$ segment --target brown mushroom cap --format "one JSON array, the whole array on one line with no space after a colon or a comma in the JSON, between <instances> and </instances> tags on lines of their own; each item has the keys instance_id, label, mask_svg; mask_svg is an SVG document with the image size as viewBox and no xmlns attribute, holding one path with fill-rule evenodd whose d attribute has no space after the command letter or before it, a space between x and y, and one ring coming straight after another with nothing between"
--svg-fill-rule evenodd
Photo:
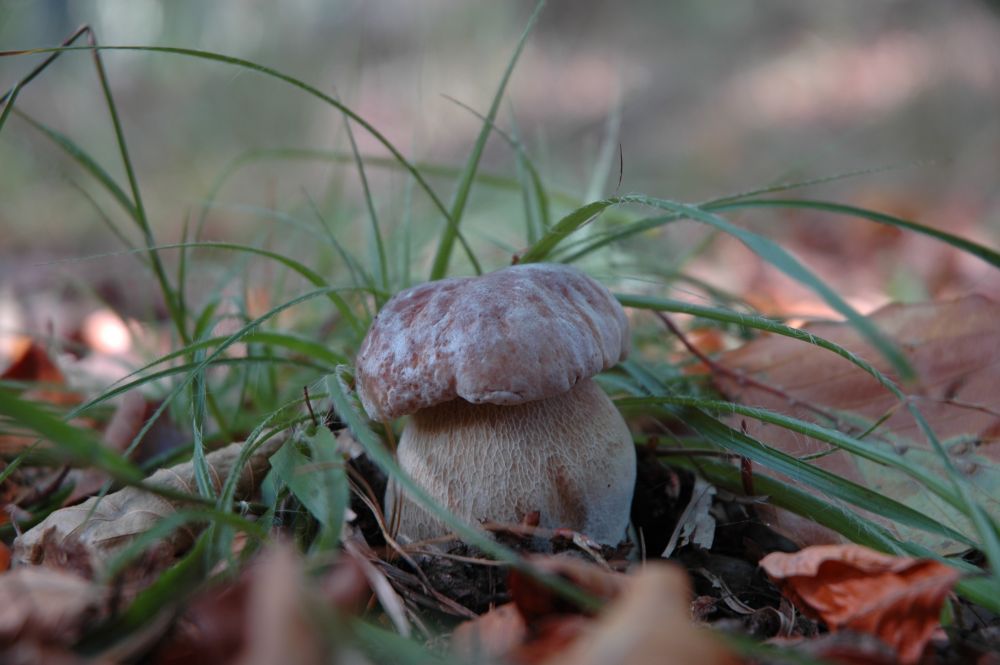
<instances>
[{"instance_id":1,"label":"brown mushroom cap","mask_svg":"<svg viewBox=\"0 0 1000 665\"><path fill-rule=\"evenodd\" d=\"M459 397L469 402L511 405L547 398L567 391L579 381L608 368L626 357L629 345L628 324L623 309L606 288L573 267L554 264L526 264L475 277L445 279L404 290L391 299L378 314L361 347L356 362L357 389L365 409L373 419L388 420Z\"/></svg>"}]
</instances>

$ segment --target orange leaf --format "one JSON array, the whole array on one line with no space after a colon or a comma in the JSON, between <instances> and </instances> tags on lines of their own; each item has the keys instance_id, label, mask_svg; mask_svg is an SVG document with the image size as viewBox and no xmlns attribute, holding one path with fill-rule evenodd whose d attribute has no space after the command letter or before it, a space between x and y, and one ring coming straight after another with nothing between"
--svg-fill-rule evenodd
<instances>
[{"instance_id":1,"label":"orange leaf","mask_svg":"<svg viewBox=\"0 0 1000 665\"><path fill-rule=\"evenodd\" d=\"M18 354L13 361L0 375L0 380L14 381L39 384L26 391L22 397L35 401L56 405L75 405L81 401L80 396L66 389L66 382L63 374L44 348L26 337L24 343L19 345ZM9 433L0 435L0 452L7 454L17 454L38 438L30 434Z\"/></svg>"},{"instance_id":2,"label":"orange leaf","mask_svg":"<svg viewBox=\"0 0 1000 665\"><path fill-rule=\"evenodd\" d=\"M759 564L790 599L806 613L824 619L831 631L850 629L876 636L898 650L900 663L916 663L939 622L939 615L945 599L959 577L958 571L936 561L886 555L858 545L826 545L809 547L792 554L775 552L763 558Z\"/></svg>"},{"instance_id":3,"label":"orange leaf","mask_svg":"<svg viewBox=\"0 0 1000 665\"><path fill-rule=\"evenodd\" d=\"M65 382L63 374L51 359L45 349L32 340L23 345L13 362L3 372L0 378L7 380L30 382L41 382L61 385Z\"/></svg>"}]
</instances>

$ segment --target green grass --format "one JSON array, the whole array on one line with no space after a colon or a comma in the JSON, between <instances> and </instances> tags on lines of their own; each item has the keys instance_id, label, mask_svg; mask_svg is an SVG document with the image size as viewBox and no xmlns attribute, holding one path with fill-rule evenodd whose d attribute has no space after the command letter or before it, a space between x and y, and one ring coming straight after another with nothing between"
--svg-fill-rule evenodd
<instances>
[{"instance_id":1,"label":"green grass","mask_svg":"<svg viewBox=\"0 0 1000 665\"><path fill-rule=\"evenodd\" d=\"M328 431L310 426L301 391L309 386L313 405L330 403L373 461L469 543L585 604L593 601L565 581L540 574L523 557L455 519L400 471L377 428L369 425L351 393L349 365L376 310L417 275L449 276L456 243L464 249L467 273L501 268L481 257L485 249L463 234L461 222L476 204L472 188L482 188L522 215L509 217L511 228L523 230L521 262L596 259L631 238L686 219L737 239L772 266L816 293L878 350L902 379L900 386L865 360L829 341L756 314L720 295L709 305L694 305L657 295L620 293L618 298L627 309L689 314L701 325L782 335L840 356L873 377L909 411L940 459L943 475L854 433L708 397L673 369L639 356L605 378L629 417L683 420L697 435L697 444L746 457L764 470L754 484L777 505L806 516L856 541L891 553L941 557L874 521L869 514L983 551L989 563L989 574L963 579L958 593L994 611L1000 611L1000 530L904 389L914 372L903 354L881 331L776 240L739 226L724 215L753 208L793 208L822 211L927 235L1000 268L1000 254L989 247L888 214L825 201L774 197L814 183L790 183L692 205L653 195L627 194L586 202L550 186L515 131L502 130L498 118L505 91L541 6L530 17L488 108L464 166L422 163L405 156L375 127L341 101L294 76L245 60L211 52L169 47L73 45L33 51L57 57L92 56L121 162L102 166L78 142L18 107L19 95L42 70L27 75L3 99L0 134L31 131L60 149L89 179L81 194L97 207L90 188L102 191L119 205L116 213L100 211L126 250L93 258L112 260L137 255L151 271L168 311L175 349L134 370L126 379L63 414L20 397L22 386L0 386L0 417L54 444L63 462L102 469L119 485L142 485L146 470L104 447L94 432L68 423L127 392L141 390L161 402L128 448L131 452L159 415L168 413L191 437L182 453L195 461L197 493L153 490L189 506L131 544L110 566L116 575L159 538L184 525L204 525L194 549L107 623L86 634L78 648L92 654L130 637L162 607L179 603L211 581L210 572L223 560L236 564L229 547L236 532L247 534L249 555L274 536L264 526L290 497L300 509L290 524L304 555L319 566L338 554L349 483ZM294 103L320 102L345 119L349 150L285 148L254 149L236 156L208 189L179 242L166 243L155 237L145 211L140 184L103 64L103 56L119 50L145 51L163 58L193 59L267 77L306 94ZM342 165L340 178L359 178L363 196L355 211L330 210L309 199L293 210L256 209L260 217L288 239L276 249L261 242L203 241L207 219L225 204L221 194L246 166L272 160L320 160ZM719 419L734 413L824 441L841 450L907 475L965 519L971 529L960 531L883 494L829 473L729 427ZM243 515L232 480L215 492L204 455L238 434L247 439L244 464L254 446L285 431L294 435L275 457L267 502L252 509L256 522ZM432 655L420 644L353 618L345 633L367 654L405 662L426 662ZM404 220L395 223L381 214L368 172L388 168L409 177ZM677 459L677 465L694 467L711 482L740 494L739 470L722 462ZM247 288L227 296L226 283L249 283L263 266L272 276L267 311L253 315ZM479 167L487 141L496 135L513 153L512 173L484 173ZM192 285L193 275L219 261L233 268L210 290ZM688 279L682 272L664 277L651 265L646 275L659 295ZM370 134L391 156L377 157L360 153L353 129ZM31 449L5 467L3 479L33 460ZM416 229L438 229L429 246L415 243ZM817 490L809 494L772 477L777 473ZM218 323L236 318L235 333L214 334ZM228 355L238 343L249 350L244 356ZM412 191L430 203L429 211L415 203ZM968 563L946 557L947 562L969 572ZM142 243L131 247L126 239L136 232ZM124 185L111 174L120 168L126 176ZM450 206L439 192L452 190ZM606 162L594 172L608 174Z\"/></svg>"}]
</instances>

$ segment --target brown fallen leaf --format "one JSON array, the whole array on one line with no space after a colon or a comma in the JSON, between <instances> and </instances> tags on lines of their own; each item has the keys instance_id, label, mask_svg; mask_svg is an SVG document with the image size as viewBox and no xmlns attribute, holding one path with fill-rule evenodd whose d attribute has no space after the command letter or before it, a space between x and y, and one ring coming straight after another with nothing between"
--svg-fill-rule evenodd
<instances>
[{"instance_id":1,"label":"brown fallen leaf","mask_svg":"<svg viewBox=\"0 0 1000 665\"><path fill-rule=\"evenodd\" d=\"M124 453L132 444L134 438L153 416L159 404L151 402L138 391L129 391L118 400L113 414L104 429L102 439L106 447L118 453ZM161 413L147 430L129 457L134 463L140 463L157 455L165 454L182 443L184 436L171 421L167 413ZM94 467L70 469L64 483L72 483L73 488L62 505L70 505L99 492L110 477L104 472Z\"/></svg>"},{"instance_id":2,"label":"brown fallen leaf","mask_svg":"<svg viewBox=\"0 0 1000 665\"><path fill-rule=\"evenodd\" d=\"M592 595L609 601L595 617L582 613L574 605L556 596L551 590L524 576L512 575L511 593L514 601L460 625L453 634L452 649L458 655L472 662L501 661L527 665L602 665L609 663L676 665L735 665L738 661L716 640L692 622L690 613L691 589L687 575L681 568L664 562L651 563L626 576L578 559L556 556L534 558L533 562L550 572L564 577Z\"/></svg>"},{"instance_id":3,"label":"brown fallen leaf","mask_svg":"<svg viewBox=\"0 0 1000 665\"><path fill-rule=\"evenodd\" d=\"M627 663L631 665L734 665L740 661L717 640L690 620L691 587L687 575L680 567L664 563L649 563L628 579L628 585L589 628L566 650L547 661L545 665L604 665L610 663Z\"/></svg>"},{"instance_id":4,"label":"brown fallen leaf","mask_svg":"<svg viewBox=\"0 0 1000 665\"><path fill-rule=\"evenodd\" d=\"M301 557L288 544L278 543L265 548L235 579L200 593L180 615L172 632L147 659L155 665L244 665L281 663L309 665L322 662L341 662L334 640L315 620L317 605L336 613L357 614L364 608L357 600L369 591L364 575L351 556L342 557L320 580L306 578Z\"/></svg>"},{"instance_id":5,"label":"brown fallen leaf","mask_svg":"<svg viewBox=\"0 0 1000 665\"><path fill-rule=\"evenodd\" d=\"M130 391L123 396L104 430L104 441L109 448L121 452L127 449L133 442L134 438L153 416L162 403L150 400L137 391ZM138 463L169 452L183 443L186 436L172 421L167 412L162 412L147 430L130 458Z\"/></svg>"},{"instance_id":6,"label":"brown fallen leaf","mask_svg":"<svg viewBox=\"0 0 1000 665\"><path fill-rule=\"evenodd\" d=\"M23 382L36 385L28 388L23 394L23 398L45 403L64 406L78 404L81 400L80 395L67 389L65 375L50 357L47 351L35 341L26 338L23 344L19 345L18 354L0 376L0 380ZM8 433L0 435L0 453L17 454L35 441L37 437L32 434ZM76 422L90 426L92 422L81 419Z\"/></svg>"},{"instance_id":7,"label":"brown fallen leaf","mask_svg":"<svg viewBox=\"0 0 1000 665\"><path fill-rule=\"evenodd\" d=\"M528 635L525 620L514 603L510 602L495 608L472 620L465 621L456 628L452 635L451 646L453 652L468 662L493 662L501 659L526 640Z\"/></svg>"},{"instance_id":8,"label":"brown fallen leaf","mask_svg":"<svg viewBox=\"0 0 1000 665\"><path fill-rule=\"evenodd\" d=\"M12 381L46 383L60 386L66 382L63 374L49 356L45 349L33 340L25 339L24 343L19 346L18 354L13 361L0 375L0 379Z\"/></svg>"},{"instance_id":9,"label":"brown fallen leaf","mask_svg":"<svg viewBox=\"0 0 1000 665\"><path fill-rule=\"evenodd\" d=\"M508 587L513 601L457 626L452 639L453 652L472 663L487 660L504 660L522 665L536 665L562 651L590 626L592 619L588 611L584 617L581 608L531 577L513 569L508 576ZM571 556L532 556L531 561L537 568L566 580L598 599L609 601L620 593L628 583L627 576Z\"/></svg>"},{"instance_id":10,"label":"brown fallen leaf","mask_svg":"<svg viewBox=\"0 0 1000 665\"><path fill-rule=\"evenodd\" d=\"M78 505L59 509L14 541L13 560L20 564L52 565L97 573L106 565L111 555L128 545L134 537L147 531L160 520L178 510L178 505L173 501L134 487L127 487L102 498L94 497ZM241 470L236 493L237 498L249 496L263 478L269 465L268 458L283 442L282 437L275 437L260 445ZM173 467L159 470L146 480L150 484L196 494L193 462L187 462ZM218 491L227 477L231 474L242 450L242 443L235 443L206 455L214 487ZM175 553L183 552L193 542L197 528L191 524L176 530L161 543Z\"/></svg>"},{"instance_id":11,"label":"brown fallen leaf","mask_svg":"<svg viewBox=\"0 0 1000 665\"><path fill-rule=\"evenodd\" d=\"M530 559L531 563L544 572L561 577L571 582L581 590L601 600L610 600L620 593L627 583L625 575L614 572L574 557L557 555L534 557ZM581 609L535 579L516 570L512 570L509 575L508 584L513 602L530 626L537 620L555 614L579 613Z\"/></svg>"},{"instance_id":12,"label":"brown fallen leaf","mask_svg":"<svg viewBox=\"0 0 1000 665\"><path fill-rule=\"evenodd\" d=\"M108 593L106 589L70 572L23 566L0 575L0 649L6 649L17 643L35 642L40 644L69 646L77 639L88 622L100 617L107 609Z\"/></svg>"},{"instance_id":13,"label":"brown fallen leaf","mask_svg":"<svg viewBox=\"0 0 1000 665\"><path fill-rule=\"evenodd\" d=\"M236 581L204 591L194 598L179 616L169 635L147 659L154 665L220 665L230 662L243 647L245 617L251 577L245 574ZM247 571L254 570L251 565Z\"/></svg>"},{"instance_id":14,"label":"brown fallen leaf","mask_svg":"<svg viewBox=\"0 0 1000 665\"><path fill-rule=\"evenodd\" d=\"M939 616L944 602L959 577L958 570L936 561L886 555L858 545L828 545L810 547L793 554L773 552L760 560L760 565L771 578L802 611L826 622L831 631L850 629L875 636L896 649L901 663L916 663L939 623Z\"/></svg>"},{"instance_id":15,"label":"brown fallen leaf","mask_svg":"<svg viewBox=\"0 0 1000 665\"><path fill-rule=\"evenodd\" d=\"M246 641L235 662L239 665L272 665L276 663L291 665L320 665L330 660L329 648L318 624L308 611L306 579L301 558L288 544L278 544L263 553L249 591L245 629Z\"/></svg>"},{"instance_id":16,"label":"brown fallen leaf","mask_svg":"<svg viewBox=\"0 0 1000 665\"><path fill-rule=\"evenodd\" d=\"M884 307L870 316L871 320L902 349L917 373L919 383L910 389L916 404L940 440L948 442L953 464L977 487L976 497L991 514L1000 514L1000 390L1000 305L982 296L972 296L951 302ZM777 394L731 376L717 375L713 378L719 390L732 401L765 408L828 426L832 424L815 410L840 416L834 426L858 436L883 416L889 417L865 439L871 443L903 454L910 462L943 475L942 462L932 450L911 415L876 379L841 357L808 343L768 334L717 359L721 366L777 390ZM885 494L969 536L976 533L965 517L902 472L872 463L786 429L747 418L741 421L749 435L796 457L821 454L810 463ZM775 528L801 545L842 542L841 537L811 522L761 505L762 514ZM891 375L887 362L846 323L821 323L805 326L809 332L837 343ZM940 536L881 519L882 524L906 540L913 540L943 553L965 548Z\"/></svg>"}]
</instances>

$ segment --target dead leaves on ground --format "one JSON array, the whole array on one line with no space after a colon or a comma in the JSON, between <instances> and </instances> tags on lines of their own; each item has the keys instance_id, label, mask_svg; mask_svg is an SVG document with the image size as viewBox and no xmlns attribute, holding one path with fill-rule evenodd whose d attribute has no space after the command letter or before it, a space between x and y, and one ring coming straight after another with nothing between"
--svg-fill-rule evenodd
<instances>
[{"instance_id":1,"label":"dead leaves on ground","mask_svg":"<svg viewBox=\"0 0 1000 665\"><path fill-rule=\"evenodd\" d=\"M81 662L68 649L80 637L87 626L106 612L111 597L108 590L73 572L34 567L21 567L0 575L0 661L7 663L70 663Z\"/></svg>"},{"instance_id":2,"label":"dead leaves on ground","mask_svg":"<svg viewBox=\"0 0 1000 665\"><path fill-rule=\"evenodd\" d=\"M5 509L0 515L0 523L12 516L17 522L32 522L36 512L53 510L49 498L58 495L61 502L54 507L70 505L98 492L109 480L109 475L94 467L47 466L60 460L53 452L51 443L37 438L33 432L22 432L5 421L0 428L0 454L14 456L39 443L32 454L43 462L36 466L24 463L0 486L0 499ZM165 453L181 443L182 436L166 414L155 414L159 403L152 402L137 391L131 391L113 400L115 409L100 435L104 446L118 453L134 448L130 456L132 461L140 462L153 456ZM80 404L84 398L68 381L58 362L38 343L26 337L18 337L12 362L0 376L0 380L25 385L21 398L60 409L70 408ZM101 431L101 423L89 416L74 418L71 423L82 428ZM133 441L142 432L138 441Z\"/></svg>"},{"instance_id":3,"label":"dead leaves on ground","mask_svg":"<svg viewBox=\"0 0 1000 665\"><path fill-rule=\"evenodd\" d=\"M691 588L687 575L681 568L665 562L651 563L628 575L612 572L579 560L563 557L545 557L531 560L544 571L562 577L594 597L608 602L596 616L580 611L532 578L516 572L510 576L513 601L459 626L453 636L453 651L468 661L500 660L518 665L602 665L606 663L628 663L634 665L672 664L727 665L738 662L718 638L697 627L690 619Z\"/></svg>"},{"instance_id":4,"label":"dead leaves on ground","mask_svg":"<svg viewBox=\"0 0 1000 665\"><path fill-rule=\"evenodd\" d=\"M289 543L277 542L268 546L233 581L208 589L193 600L176 621L174 629L147 659L156 665L270 665L274 663L293 665L318 665L331 662L355 662L363 665L369 662L354 651L347 636L349 632L347 617L357 616L371 593L356 553L345 552L332 567L318 574L307 574L305 559Z\"/></svg>"},{"instance_id":5,"label":"dead leaves on ground","mask_svg":"<svg viewBox=\"0 0 1000 665\"><path fill-rule=\"evenodd\" d=\"M101 497L93 497L79 504L54 511L40 523L16 539L13 552L15 561L23 564L52 565L97 573L107 564L111 556L180 508L176 502L136 487L128 487ZM257 486L268 468L268 458L284 441L276 437L259 446L241 469L236 491L236 498L248 496ZM176 466L159 470L147 479L147 484L197 495L194 462L187 462ZM243 444L235 443L205 456L215 492L220 491L225 480L230 476L242 452ZM194 527L187 526L176 530L160 544L171 555L184 551L190 546L196 534Z\"/></svg>"},{"instance_id":6,"label":"dead leaves on ground","mask_svg":"<svg viewBox=\"0 0 1000 665\"><path fill-rule=\"evenodd\" d=\"M975 296L945 303L887 306L869 318L903 350L918 375L917 385L904 387L947 449L954 465L975 485L977 498L992 515L1000 515L1000 360L1000 305L984 297ZM725 374L713 377L720 390L733 402L762 407L829 426L860 436L868 426L886 418L865 440L900 453L923 469L942 471L942 462L930 447L910 413L877 380L843 358L821 348L785 337L769 334L719 357L719 365L760 383L741 381ZM742 424L750 436L796 457L815 456L813 464L885 494L973 538L975 533L964 517L929 493L925 488L901 472L865 460L789 430L747 418ZM886 362L847 323L820 323L806 326L811 333L841 345L891 375ZM773 524L801 545L840 542L836 535L788 513L769 515ZM913 540L941 552L955 551L955 544L931 534L894 523L882 522L905 540ZM824 415L833 415L833 424Z\"/></svg>"},{"instance_id":7,"label":"dead leaves on ground","mask_svg":"<svg viewBox=\"0 0 1000 665\"><path fill-rule=\"evenodd\" d=\"M897 651L899 662L905 664L917 663L933 633L938 628L941 608L960 575L955 569L932 560L890 556L856 545L812 546L794 554L772 553L762 559L760 565L802 611L825 622L831 631L851 630L874 636Z\"/></svg>"}]
</instances>

